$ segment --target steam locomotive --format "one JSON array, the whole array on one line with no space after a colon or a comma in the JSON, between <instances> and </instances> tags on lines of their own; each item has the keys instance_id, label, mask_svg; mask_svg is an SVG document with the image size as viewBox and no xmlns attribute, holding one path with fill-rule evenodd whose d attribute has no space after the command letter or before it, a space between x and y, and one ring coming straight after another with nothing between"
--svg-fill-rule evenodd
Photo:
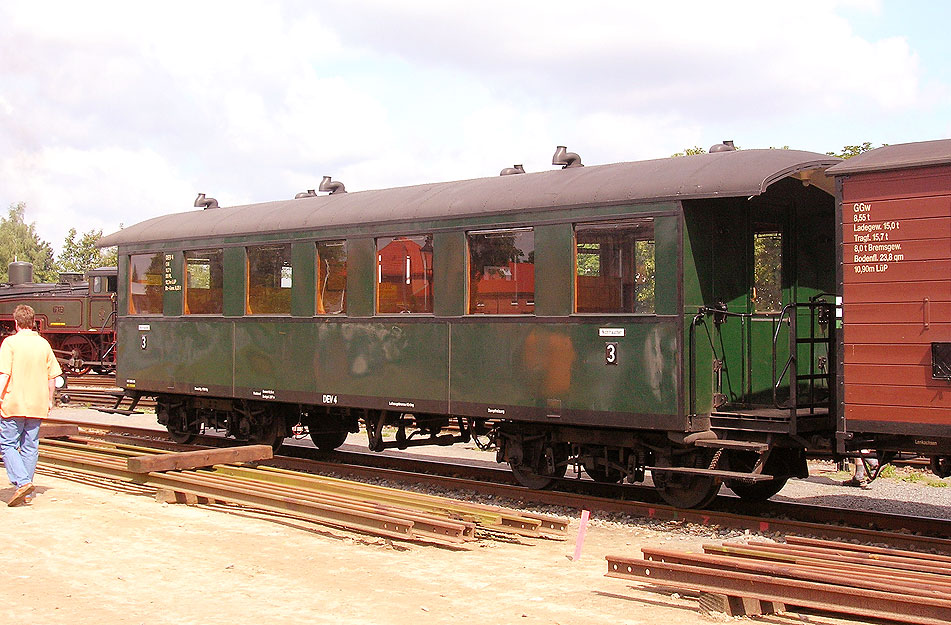
<instances>
[{"instance_id":1,"label":"steam locomotive","mask_svg":"<svg viewBox=\"0 0 951 625\"><path fill-rule=\"evenodd\" d=\"M117 267L104 267L91 270L85 275L74 272L61 272L57 283L33 283L33 264L20 261L9 264L9 282L0 284L0 337L17 332L12 313L19 304L27 304L35 310L36 330L49 341L65 372L77 375L91 372L108 373L115 370L116 360L115 338Z\"/></svg>"}]
</instances>

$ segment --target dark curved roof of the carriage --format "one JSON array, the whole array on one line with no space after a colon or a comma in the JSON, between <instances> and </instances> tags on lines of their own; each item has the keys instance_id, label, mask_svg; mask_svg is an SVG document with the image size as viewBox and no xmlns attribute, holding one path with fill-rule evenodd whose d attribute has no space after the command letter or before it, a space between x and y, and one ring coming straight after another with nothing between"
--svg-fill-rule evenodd
<instances>
[{"instance_id":1,"label":"dark curved roof of the carriage","mask_svg":"<svg viewBox=\"0 0 951 625\"><path fill-rule=\"evenodd\" d=\"M827 172L831 175L840 175L943 165L951 163L951 139L899 144L886 146L869 151L853 157L833 167Z\"/></svg>"},{"instance_id":2,"label":"dark curved roof of the carriage","mask_svg":"<svg viewBox=\"0 0 951 625\"><path fill-rule=\"evenodd\" d=\"M747 150L555 170L541 172L312 197L172 214L147 220L100 239L101 247L293 231L297 232L355 225L510 213L519 211L721 197L747 197L762 194L770 184L801 171L827 168L841 160L818 153L780 149L771 150Z\"/></svg>"}]
</instances>

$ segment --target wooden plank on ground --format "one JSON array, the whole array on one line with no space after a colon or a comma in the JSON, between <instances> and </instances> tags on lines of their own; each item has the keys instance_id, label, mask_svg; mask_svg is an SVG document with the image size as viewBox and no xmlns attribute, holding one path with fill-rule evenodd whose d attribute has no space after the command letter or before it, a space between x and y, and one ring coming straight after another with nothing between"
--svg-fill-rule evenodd
<instances>
[{"instance_id":1,"label":"wooden plank on ground","mask_svg":"<svg viewBox=\"0 0 951 625\"><path fill-rule=\"evenodd\" d=\"M39 438L55 438L73 436L77 436L79 433L79 425L71 424L42 423L40 427Z\"/></svg>"},{"instance_id":2,"label":"wooden plank on ground","mask_svg":"<svg viewBox=\"0 0 951 625\"><path fill-rule=\"evenodd\" d=\"M128 458L127 467L130 472L137 473L144 473L192 469L220 464L225 464L272 459L274 450L268 445L251 445L245 446L217 449L200 450L168 454L145 455Z\"/></svg>"}]
</instances>

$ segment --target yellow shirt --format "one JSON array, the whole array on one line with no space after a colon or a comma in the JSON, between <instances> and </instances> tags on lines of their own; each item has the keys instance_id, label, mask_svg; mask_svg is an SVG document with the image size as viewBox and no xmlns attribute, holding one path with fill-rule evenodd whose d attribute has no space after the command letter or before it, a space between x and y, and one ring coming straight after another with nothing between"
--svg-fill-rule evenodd
<instances>
[{"instance_id":1,"label":"yellow shirt","mask_svg":"<svg viewBox=\"0 0 951 625\"><path fill-rule=\"evenodd\" d=\"M49 381L62 373L60 366L55 357L48 341L32 330L21 329L15 334L4 339L0 346L0 373L9 375L10 379L0 398L0 416L7 417L15 416L19 417L42 418L48 416L49 408Z\"/></svg>"}]
</instances>

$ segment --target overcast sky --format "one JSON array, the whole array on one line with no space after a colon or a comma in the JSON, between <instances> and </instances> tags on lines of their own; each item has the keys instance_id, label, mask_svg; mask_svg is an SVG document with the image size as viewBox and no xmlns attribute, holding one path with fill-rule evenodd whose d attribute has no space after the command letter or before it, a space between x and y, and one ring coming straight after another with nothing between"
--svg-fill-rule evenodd
<instances>
[{"instance_id":1,"label":"overcast sky","mask_svg":"<svg viewBox=\"0 0 951 625\"><path fill-rule=\"evenodd\" d=\"M951 62L948 39L950 2L873 0L773 2L534 1L377 0L241 2L128 2L6 0L0 6L0 200L3 208L23 200L40 234L58 250L69 228L110 232L153 216L190 209L198 191L214 197L224 206L293 197L330 174L350 191L497 175L502 168L521 162L528 171L548 170L555 145L566 145L589 165L668 156L683 149L733 139L742 148L783 147L825 152L868 141L880 145L951 137Z\"/></svg>"}]
</instances>

